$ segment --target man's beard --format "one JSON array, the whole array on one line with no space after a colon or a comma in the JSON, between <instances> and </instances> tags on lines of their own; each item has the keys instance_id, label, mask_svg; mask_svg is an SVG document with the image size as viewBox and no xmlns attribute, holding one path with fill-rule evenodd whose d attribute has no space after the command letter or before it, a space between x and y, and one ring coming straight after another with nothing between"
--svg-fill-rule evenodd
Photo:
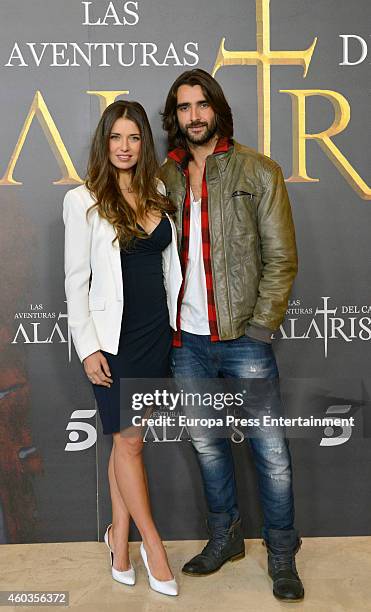
<instances>
[{"instance_id":1,"label":"man's beard","mask_svg":"<svg viewBox=\"0 0 371 612\"><path fill-rule=\"evenodd\" d=\"M210 125L199 121L189 124L185 127L180 127L180 130L185 137L187 141L191 144L199 146L207 144L215 135L217 131L217 123L215 117ZM193 136L189 133L188 128L193 127L197 127L200 126L208 126L206 132L199 136Z\"/></svg>"}]
</instances>

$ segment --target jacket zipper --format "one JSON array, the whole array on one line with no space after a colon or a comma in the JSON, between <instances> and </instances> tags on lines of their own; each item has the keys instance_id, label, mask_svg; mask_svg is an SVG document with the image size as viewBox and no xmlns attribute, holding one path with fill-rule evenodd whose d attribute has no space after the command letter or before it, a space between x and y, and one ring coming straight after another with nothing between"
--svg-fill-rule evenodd
<instances>
[{"instance_id":1,"label":"jacket zipper","mask_svg":"<svg viewBox=\"0 0 371 612\"><path fill-rule=\"evenodd\" d=\"M221 213L221 224L223 243L223 247L224 261L225 263L225 256L226 252L225 243L224 218L224 211L221 199L221 196L219 202ZM228 277L227 270L225 269L226 286L227 290L228 303L228 307L230 319L230 323L233 334L234 333L231 314L230 309L231 300L230 299L230 294ZM213 273L213 281L214 299L216 295L215 288L215 279L214 270L213 259L211 256L211 261ZM217 307L217 300L215 300L217 319L218 332L220 338L220 330L219 315ZM217 161L216 162L220 181L219 184L221 191L222 189L222 179L219 165ZM210 247L212 247L212 239L210 234ZM209 219L211 219L212 215L209 215ZM210 248L210 252L212 252L212 248ZM226 268L226 263L224 267Z\"/></svg>"}]
</instances>

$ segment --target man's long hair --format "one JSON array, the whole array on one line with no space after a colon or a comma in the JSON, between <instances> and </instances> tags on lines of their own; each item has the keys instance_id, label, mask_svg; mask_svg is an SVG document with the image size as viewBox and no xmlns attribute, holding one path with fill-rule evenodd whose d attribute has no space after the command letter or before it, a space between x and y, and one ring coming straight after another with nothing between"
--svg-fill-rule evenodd
<instances>
[{"instance_id":1,"label":"man's long hair","mask_svg":"<svg viewBox=\"0 0 371 612\"><path fill-rule=\"evenodd\" d=\"M94 134L91 147L85 184L89 191L96 200L95 204L88 209L88 214L92 209L97 208L99 215L112 224L116 232L116 236L122 247L126 247L133 237L145 237L144 233L137 229L137 218L143 218L149 210L173 213L175 208L169 200L158 192L157 185L157 177L159 168L156 156L152 132L145 110L139 102L119 100L108 106L103 113ZM121 192L119 184L119 171L111 162L109 158L109 145L111 133L115 122L120 118L125 118L135 123L141 136L141 147L138 161L132 172L132 188L136 197L137 205L137 214L130 206Z\"/></svg>"},{"instance_id":2,"label":"man's long hair","mask_svg":"<svg viewBox=\"0 0 371 612\"><path fill-rule=\"evenodd\" d=\"M233 119L231 110L220 85L209 73L201 69L195 69L185 72L178 77L171 87L167 97L164 110L162 114L163 128L168 134L168 149L172 150L179 147L189 152L187 140L181 131L179 127L177 116L177 93L180 86L185 85L193 86L198 85L200 86L207 102L210 104L216 115L217 133L219 137L225 137L232 138L233 134Z\"/></svg>"}]
</instances>

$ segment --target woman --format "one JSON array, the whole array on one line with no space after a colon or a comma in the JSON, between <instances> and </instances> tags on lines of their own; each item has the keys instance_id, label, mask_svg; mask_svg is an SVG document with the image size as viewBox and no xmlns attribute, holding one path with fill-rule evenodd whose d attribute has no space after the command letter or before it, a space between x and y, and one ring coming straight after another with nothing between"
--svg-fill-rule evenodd
<instances>
[{"instance_id":1,"label":"woman","mask_svg":"<svg viewBox=\"0 0 371 612\"><path fill-rule=\"evenodd\" d=\"M135 572L129 559L128 540L130 516L134 520L142 537L141 554L146 567L151 588L168 595L178 595L177 584L169 568L166 553L152 518L142 455L143 441L141 435L122 435L122 429L130 424L129 413L120 415L120 378L161 378L169 376L169 356L172 334L170 325L175 329L177 298L181 283L181 270L177 252L175 226L169 215L174 212L174 207L160 191L165 187L156 177L158 168L150 125L143 107L138 102L116 101L104 111L93 138L85 184L69 191L64 199L66 289L69 323L75 347L94 390L104 433L114 435L108 471L112 508L112 524L107 527L105 542L109 548L113 579L126 584L135 584Z\"/></svg>"}]
</instances>

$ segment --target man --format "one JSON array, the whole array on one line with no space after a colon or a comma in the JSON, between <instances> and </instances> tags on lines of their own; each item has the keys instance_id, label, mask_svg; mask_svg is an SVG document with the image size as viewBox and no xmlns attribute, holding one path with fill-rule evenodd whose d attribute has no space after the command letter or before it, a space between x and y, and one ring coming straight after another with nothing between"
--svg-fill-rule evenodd
<instances>
[{"instance_id":1,"label":"man","mask_svg":"<svg viewBox=\"0 0 371 612\"><path fill-rule=\"evenodd\" d=\"M278 384L278 372L271 344L271 333L278 328L284 317L292 284L297 271L295 236L289 200L280 168L274 161L233 140L233 122L231 110L217 81L203 70L197 69L180 74L170 89L163 114L163 127L168 133L169 155L161 170L168 195L178 207L176 222L181 252L183 282L178 301L177 332L173 340L172 364L174 377L216 378L220 377L265 378ZM295 566L295 555L301 544L293 525L294 515L290 453L284 435L277 432L249 439L258 474L259 488L264 517L263 537L268 551L268 569L273 581L273 594L281 600L298 600L303 598L304 590ZM232 454L229 439L192 439L202 474L209 513L207 523L211 538L203 551L184 565L183 572L194 577L216 572L227 560L235 560L245 555L244 542L237 502Z\"/></svg>"}]
</instances>

